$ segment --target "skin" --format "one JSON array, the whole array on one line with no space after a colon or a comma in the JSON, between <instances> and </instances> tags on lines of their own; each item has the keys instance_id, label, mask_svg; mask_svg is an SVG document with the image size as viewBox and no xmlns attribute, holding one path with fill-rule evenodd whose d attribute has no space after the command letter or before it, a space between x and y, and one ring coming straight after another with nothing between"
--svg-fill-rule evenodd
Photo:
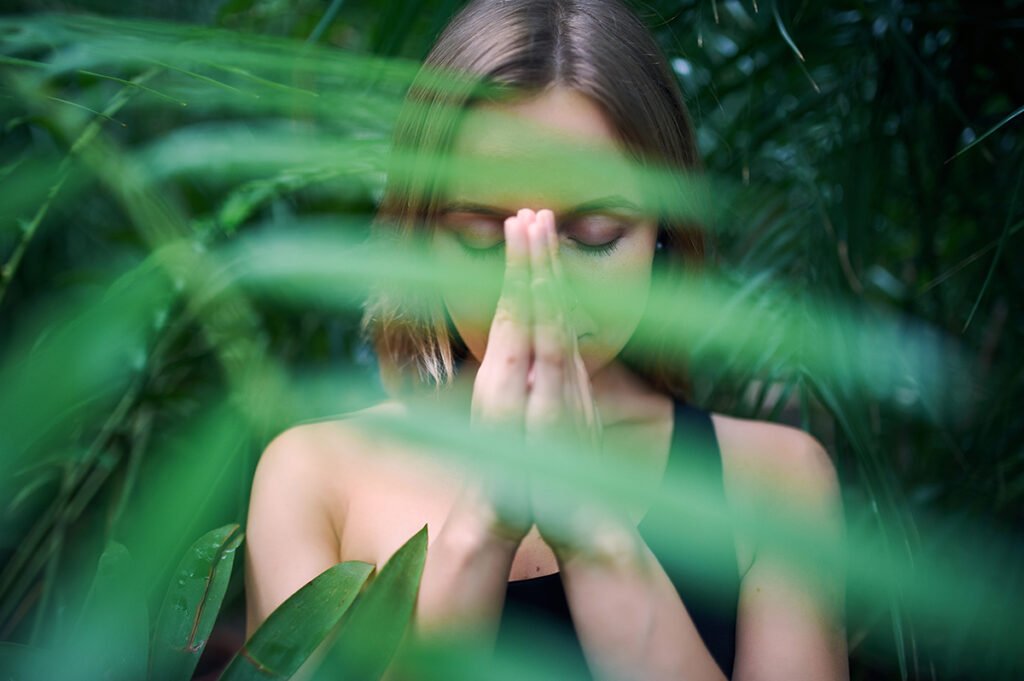
<instances>
[{"instance_id":1,"label":"skin","mask_svg":"<svg viewBox=\"0 0 1024 681\"><path fill-rule=\"evenodd\" d=\"M417 636L457 633L493 639L507 581L561 572L574 622L592 668L606 678L723 679L673 586L635 528L647 508L629 508L617 514L580 504L568 511L524 477L499 506L487 481L419 455L408 446L360 428L360 418L377 413L401 416L416 412L417 405L394 400L342 421L296 427L277 437L263 454L254 480L246 547L248 624L250 635L274 608L309 579L339 560L363 560L380 565L426 522L430 543L416 611ZM504 272L499 283L483 279L475 296L449 291L444 302L471 355L445 399L448 407L463 410L484 438L497 427L529 444L566 433L593 448L630 454L629 465L656 485L665 466L672 426L672 403L615 359L636 327L619 319L611 326L580 292L602 287L627 292L642 310L649 284L655 237L654 223L638 217L627 230L598 220L588 227L558 217L571 214L558 196L516 197L487 196L499 216L506 206L525 205L494 224L494 215L454 211L435 234L434 249L454 266L479 267L480 256L464 249L504 243ZM797 578L781 559L785 551L768 537L736 534L737 568L741 577L734 679L847 679L842 575L832 571L813 580ZM822 446L804 432L781 425L711 415L722 454L726 500L738 512L776 515L790 513L820 519L816 541L840 543L844 531L835 471ZM567 138L615 149L614 136L597 106L581 95L556 88L528 101L502 107L504 112ZM501 139L501 131L469 127L458 144L487 154L515 149L516 139ZM618 238L614 249L595 256L579 246ZM569 525L574 533L555 532Z\"/></svg>"},{"instance_id":2,"label":"skin","mask_svg":"<svg viewBox=\"0 0 1024 681\"><path fill-rule=\"evenodd\" d=\"M547 209L557 216L558 261L565 275L562 284L571 305L566 322L580 337L580 351L592 376L616 357L632 335L646 303L656 238L656 220L643 215L641 191L630 174L620 174L613 191L579 185L603 185L601 178L588 177L579 179L572 173L538 189L528 185L529 199L511 183L502 180L478 182L472 173L459 178L441 207L441 228L434 232L434 250L440 260L473 273L472 278L482 284L472 290L447 290L444 301L455 326L477 362L483 359L502 281L500 244L504 241L503 218L513 215L522 222L535 216L535 211ZM539 156L538 167L549 161L533 150L543 142L615 158L621 156L613 130L594 103L573 91L555 88L542 96L513 105L479 107L482 111L471 113L453 147L457 157L502 159L509 164L530 167L519 158ZM614 315L590 298L599 292L614 291L634 315ZM521 122L533 123L533 128L524 128Z\"/></svg>"}]
</instances>

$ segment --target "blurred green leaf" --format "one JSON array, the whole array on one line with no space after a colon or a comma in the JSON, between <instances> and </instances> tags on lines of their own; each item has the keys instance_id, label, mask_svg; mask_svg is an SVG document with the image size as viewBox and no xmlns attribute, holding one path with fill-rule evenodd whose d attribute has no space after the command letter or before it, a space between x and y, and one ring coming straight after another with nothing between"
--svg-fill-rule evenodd
<instances>
[{"instance_id":1,"label":"blurred green leaf","mask_svg":"<svg viewBox=\"0 0 1024 681\"><path fill-rule=\"evenodd\" d=\"M42 681L49 678L53 678L53 670L49 668L51 658L46 650L26 645L6 642L0 642L0 673L5 681Z\"/></svg>"},{"instance_id":2,"label":"blurred green leaf","mask_svg":"<svg viewBox=\"0 0 1024 681\"><path fill-rule=\"evenodd\" d=\"M103 678L118 679L141 679L145 677L149 645L149 622L144 591L138 581L136 568L126 548L118 543L111 541L99 560L96 575L68 644L56 651L59 669L59 678L92 681Z\"/></svg>"},{"instance_id":3,"label":"blurred green leaf","mask_svg":"<svg viewBox=\"0 0 1024 681\"><path fill-rule=\"evenodd\" d=\"M1021 106L1005 117L980 136L975 139L960 150L946 161L948 163L966 152L981 143L1005 125L1017 117L1024 113L1024 106Z\"/></svg>"}]
</instances>

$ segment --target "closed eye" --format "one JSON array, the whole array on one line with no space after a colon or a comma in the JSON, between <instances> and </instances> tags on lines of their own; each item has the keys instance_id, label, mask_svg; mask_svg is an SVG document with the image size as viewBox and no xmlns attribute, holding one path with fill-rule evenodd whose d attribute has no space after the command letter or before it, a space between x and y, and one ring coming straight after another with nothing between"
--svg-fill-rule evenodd
<instances>
[{"instance_id":1,"label":"closed eye","mask_svg":"<svg viewBox=\"0 0 1024 681\"><path fill-rule=\"evenodd\" d=\"M499 253L504 242L504 231L502 222L491 217L465 213L450 213L442 216L441 222L454 237L461 247L471 256L480 257Z\"/></svg>"},{"instance_id":2,"label":"closed eye","mask_svg":"<svg viewBox=\"0 0 1024 681\"><path fill-rule=\"evenodd\" d=\"M614 252L629 226L616 216L605 214L574 215L564 221L559 229L565 242L578 252L591 256L602 256ZM504 240L503 222L491 216L477 213L453 212L442 215L442 222L466 253L472 257L481 258L498 255L503 252Z\"/></svg>"},{"instance_id":3,"label":"closed eye","mask_svg":"<svg viewBox=\"0 0 1024 681\"><path fill-rule=\"evenodd\" d=\"M456 234L456 239L464 251L468 254L473 257L483 258L488 256L500 254L504 249L504 239L490 246L480 246L479 244L469 242L460 235Z\"/></svg>"},{"instance_id":4,"label":"closed eye","mask_svg":"<svg viewBox=\"0 0 1024 681\"><path fill-rule=\"evenodd\" d=\"M574 244L576 249L586 254L596 256L605 255L615 250L621 240L621 235L607 242L594 244L586 242L575 237L569 237Z\"/></svg>"},{"instance_id":5,"label":"closed eye","mask_svg":"<svg viewBox=\"0 0 1024 681\"><path fill-rule=\"evenodd\" d=\"M578 217L568 222L566 226L566 235L578 251L591 255L605 255L613 251L619 243L627 230L627 226L619 219L610 215L593 214Z\"/></svg>"}]
</instances>

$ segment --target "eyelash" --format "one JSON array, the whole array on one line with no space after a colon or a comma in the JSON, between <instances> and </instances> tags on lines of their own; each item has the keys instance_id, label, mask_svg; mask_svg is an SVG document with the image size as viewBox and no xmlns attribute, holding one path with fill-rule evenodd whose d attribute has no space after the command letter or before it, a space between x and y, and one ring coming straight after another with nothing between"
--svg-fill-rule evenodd
<instances>
[{"instance_id":1,"label":"eyelash","mask_svg":"<svg viewBox=\"0 0 1024 681\"><path fill-rule=\"evenodd\" d=\"M585 244L581 242L574 240L577 248L588 255L597 256L607 255L616 249L622 237L616 237L616 238L603 244L593 245Z\"/></svg>"},{"instance_id":2,"label":"eyelash","mask_svg":"<svg viewBox=\"0 0 1024 681\"><path fill-rule=\"evenodd\" d=\"M504 241L499 242L493 246L485 248L478 248L469 246L458 237L457 240L465 252L472 257L477 258L485 258L489 256L498 254L502 249L503 251Z\"/></svg>"},{"instance_id":3,"label":"eyelash","mask_svg":"<svg viewBox=\"0 0 1024 681\"><path fill-rule=\"evenodd\" d=\"M616 249L622 237L620 236L604 244L592 245L586 244L575 239L570 239L575 243L575 247L584 254L595 257L607 255ZM499 242L493 246L485 248L478 248L469 246L459 238L458 240L461 246L471 257L478 258L485 258L492 255L495 255L502 251L504 246L504 241Z\"/></svg>"}]
</instances>

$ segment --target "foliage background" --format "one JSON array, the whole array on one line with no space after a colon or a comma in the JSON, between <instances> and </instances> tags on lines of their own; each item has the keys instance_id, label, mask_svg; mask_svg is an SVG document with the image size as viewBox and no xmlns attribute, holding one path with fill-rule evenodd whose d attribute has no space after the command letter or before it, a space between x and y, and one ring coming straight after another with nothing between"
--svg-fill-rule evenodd
<instances>
[{"instance_id":1,"label":"foliage background","mask_svg":"<svg viewBox=\"0 0 1024 681\"><path fill-rule=\"evenodd\" d=\"M82 70L55 69L42 84L22 77L32 69L13 61L1 62L0 209L0 342L6 393L0 402L9 451L40 416L32 459L4 466L0 640L35 641L68 625L105 538L147 537L173 556L215 523L243 522L252 469L266 440L295 420L362 407L374 399L375 364L357 334L359 307L307 294L299 302L274 288L231 297L191 287L165 294L146 334L126 328L115 351L95 329L116 329L117 314L86 319L83 333L41 355L64 321L108 288L113 274L142 262L158 242L116 192L132 173L121 165L103 182L95 165L72 163L67 181L58 181L74 138L66 131L95 118L103 140L159 177L158 195L183 217L191 239L210 248L293 219L341 216L363 230L382 186L381 158L404 83L380 63L411 74L460 2L229 0L225 2L39 2L5 3L1 37L8 57L74 65L76 37L45 18L108 17L221 28L245 39L266 36L319 46L365 61L366 79L333 74L288 86L325 90L315 106L287 91L280 101L254 96L274 88L230 69L235 47L222 33L208 39L226 60L188 68L166 63L113 114L94 116L129 86ZM912 389L896 396L830 384L832 377L783 367L776 352L702 368L697 374L698 401L723 412L791 422L817 434L837 460L854 528L880 528L886 550L941 557L955 565L971 541L989 538L990 579L1020 593L1024 426L1021 417L1024 272L1015 254L1024 215L1020 193L1024 154L1020 136L1022 2L861 0L847 2L702 0L634 3L673 62L697 128L708 171L740 191L716 234L720 260L746 295L778 294L789 300L850 305L866 320L895 313L906 333L885 341L913 345L920 325L939 330L968 358L975 380L949 411L931 412ZM883 607L850 603L849 624L853 678L971 678L978 660L996 655L966 635L936 634L930 621L905 615L896 588ZM353 154L325 169L297 170L271 152L250 163L245 154L273 141L271 124L310 124ZM315 396L244 418L260 407L236 396L275 375L250 370L255 356L271 358L286 378L307 381ZM238 564L214 638L197 674L212 673L241 642L243 598ZM25 20L52 34L51 49L11 50L12 23ZM147 52L103 71L128 81L146 71ZM127 370L95 385L83 377L93 362L114 361ZM138 26L90 23L80 36L126 37ZM1021 661L994 657L985 677L1010 677ZM83 401L56 397L67 384L94 388ZM196 432L222 455L189 447ZM148 574L165 576L170 567L154 558ZM245 404L235 412L221 410L225 395ZM940 353L933 372L948 371Z\"/></svg>"}]
</instances>

